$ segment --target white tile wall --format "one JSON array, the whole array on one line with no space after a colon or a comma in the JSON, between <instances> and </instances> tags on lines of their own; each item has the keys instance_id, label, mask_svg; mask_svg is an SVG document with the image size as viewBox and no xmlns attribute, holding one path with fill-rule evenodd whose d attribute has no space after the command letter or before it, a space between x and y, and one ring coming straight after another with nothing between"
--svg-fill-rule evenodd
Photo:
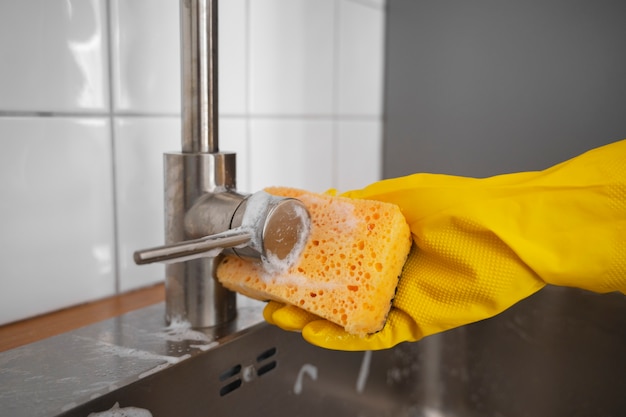
<instances>
[{"instance_id":1,"label":"white tile wall","mask_svg":"<svg viewBox=\"0 0 626 417\"><path fill-rule=\"evenodd\" d=\"M1 117L0 122L0 228L0 319L5 322L114 294L115 290L114 270L115 260L113 210L112 163L109 122L107 118L25 117Z\"/></svg>"},{"instance_id":2,"label":"white tile wall","mask_svg":"<svg viewBox=\"0 0 626 417\"><path fill-rule=\"evenodd\" d=\"M5 0L0 3L0 110L11 111L80 112L103 111L108 108L108 80L106 55L107 45L107 33L105 0Z\"/></svg>"},{"instance_id":3,"label":"white tile wall","mask_svg":"<svg viewBox=\"0 0 626 417\"><path fill-rule=\"evenodd\" d=\"M180 145L180 119L176 117L117 117L115 121L114 139L116 175L116 196L118 236L118 257L120 290L124 291L155 283L163 279L163 266L158 264L138 266L133 263L132 255L135 250L154 246L162 242L164 226L163 199L163 153L176 150Z\"/></svg>"},{"instance_id":4,"label":"white tile wall","mask_svg":"<svg viewBox=\"0 0 626 417\"><path fill-rule=\"evenodd\" d=\"M243 192L252 192L251 184L250 161L250 152L248 134L248 128L249 124L248 119L244 116L236 117L221 117L219 123L219 138L220 150L224 152L235 152L237 160L237 189Z\"/></svg>"},{"instance_id":5,"label":"white tile wall","mask_svg":"<svg viewBox=\"0 0 626 417\"><path fill-rule=\"evenodd\" d=\"M381 159L382 149L382 122L378 120L342 120L337 123L336 149L336 158L341 162L337 164L337 188L344 191L362 188L371 183L380 179L382 175L382 163Z\"/></svg>"},{"instance_id":6,"label":"white tile wall","mask_svg":"<svg viewBox=\"0 0 626 417\"><path fill-rule=\"evenodd\" d=\"M337 86L338 104L338 113L342 115L366 115L376 117L382 113L383 61L383 40L384 16L378 9L371 7L364 7L359 3L345 1L340 3L339 15L338 58L338 82Z\"/></svg>"},{"instance_id":7,"label":"white tile wall","mask_svg":"<svg viewBox=\"0 0 626 417\"><path fill-rule=\"evenodd\" d=\"M336 18L335 0L252 0L250 4L250 107L252 114L303 115L319 114L330 115L333 111L334 63L336 29L335 24Z\"/></svg>"},{"instance_id":8,"label":"white tile wall","mask_svg":"<svg viewBox=\"0 0 626 417\"><path fill-rule=\"evenodd\" d=\"M248 52L247 48L248 38L248 31L246 25L248 21L248 3L252 0L222 0L218 5L218 13L219 17L218 26L218 48L219 108L220 114L237 115L245 115L247 108L247 77Z\"/></svg>"},{"instance_id":9,"label":"white tile wall","mask_svg":"<svg viewBox=\"0 0 626 417\"><path fill-rule=\"evenodd\" d=\"M162 152L179 150L180 120L178 0L7 0L0 2L0 231L0 324L145 286L163 280L163 266L136 266L130 261L133 250L163 243ZM344 190L361 187L380 178L381 145L384 0L224 0L220 2L219 41L220 149L237 152L239 190L251 192L270 185L285 185L320 191L334 187Z\"/></svg>"},{"instance_id":10,"label":"white tile wall","mask_svg":"<svg viewBox=\"0 0 626 417\"><path fill-rule=\"evenodd\" d=\"M153 113L164 113L177 114L180 109L180 88L176 81L180 78L178 2L169 0L111 0L111 41L114 108L115 112Z\"/></svg>"},{"instance_id":11,"label":"white tile wall","mask_svg":"<svg viewBox=\"0 0 626 417\"><path fill-rule=\"evenodd\" d=\"M297 119L277 119L253 119L250 123L251 144L250 149L251 159L250 168L252 173L251 184L252 191L256 191L268 186L281 186L298 187L317 192L322 192L333 186L334 169L333 158L333 120Z\"/></svg>"}]
</instances>

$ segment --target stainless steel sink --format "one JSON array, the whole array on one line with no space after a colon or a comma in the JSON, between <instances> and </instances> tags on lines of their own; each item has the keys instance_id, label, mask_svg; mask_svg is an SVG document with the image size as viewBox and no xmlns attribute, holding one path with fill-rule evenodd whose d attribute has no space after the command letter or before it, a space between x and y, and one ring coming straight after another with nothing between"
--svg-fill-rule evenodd
<instances>
[{"instance_id":1,"label":"stainless steel sink","mask_svg":"<svg viewBox=\"0 0 626 417\"><path fill-rule=\"evenodd\" d=\"M571 289L547 288L497 317L386 351L350 353L326 350L307 345L298 334L288 333L261 322L260 305L240 309L238 320L225 327L200 333L181 327L163 328L164 305L154 306L47 340L0 354L0 416L83 416L110 409L115 405L149 410L154 417L185 416L425 416L626 416L626 297L618 294L599 295Z\"/></svg>"}]
</instances>

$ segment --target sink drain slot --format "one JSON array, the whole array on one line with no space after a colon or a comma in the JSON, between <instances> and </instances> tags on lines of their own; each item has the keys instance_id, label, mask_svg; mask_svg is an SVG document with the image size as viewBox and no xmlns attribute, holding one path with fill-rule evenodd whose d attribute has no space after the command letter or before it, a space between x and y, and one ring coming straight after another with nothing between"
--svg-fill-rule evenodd
<instances>
[{"instance_id":1,"label":"sink drain slot","mask_svg":"<svg viewBox=\"0 0 626 417\"><path fill-rule=\"evenodd\" d=\"M223 382L237 376L241 373L241 364L236 364L238 365L232 366L220 374L219 379ZM241 386L241 376L236 379L223 386L220 390L220 397L221 397L232 392Z\"/></svg>"},{"instance_id":2,"label":"sink drain slot","mask_svg":"<svg viewBox=\"0 0 626 417\"><path fill-rule=\"evenodd\" d=\"M275 347L273 347L263 352L257 356L257 362L262 362L267 359L268 359L276 354L277 350Z\"/></svg>"},{"instance_id":3,"label":"sink drain slot","mask_svg":"<svg viewBox=\"0 0 626 417\"><path fill-rule=\"evenodd\" d=\"M240 364L238 364L234 366L225 371L220 374L219 379L220 381L224 381L236 375L241 371L242 367Z\"/></svg>"},{"instance_id":4,"label":"sink drain slot","mask_svg":"<svg viewBox=\"0 0 626 417\"><path fill-rule=\"evenodd\" d=\"M220 396L224 396L236 390L242 386L243 382L247 383L252 382L255 378L264 375L273 370L277 367L277 362L276 358L277 350L275 346L262 352L256 356L256 362L244 368L241 364L237 364L221 372L218 377L220 382L228 382L221 387L219 392Z\"/></svg>"},{"instance_id":5,"label":"sink drain slot","mask_svg":"<svg viewBox=\"0 0 626 417\"><path fill-rule=\"evenodd\" d=\"M224 396L234 391L239 388L242 384L242 380L241 379L237 379L224 386L220 389L220 396Z\"/></svg>"},{"instance_id":6,"label":"sink drain slot","mask_svg":"<svg viewBox=\"0 0 626 417\"><path fill-rule=\"evenodd\" d=\"M257 371L257 376L259 376L259 377L275 369L277 364L276 361L273 361L269 363L260 367Z\"/></svg>"},{"instance_id":7,"label":"sink drain slot","mask_svg":"<svg viewBox=\"0 0 626 417\"><path fill-rule=\"evenodd\" d=\"M239 388L242 384L242 380L240 376L241 371L242 367L241 364L237 364L226 370L222 372L219 376L219 381L224 382L234 377L238 377L237 378L225 385L221 387L220 392L220 396L226 395Z\"/></svg>"},{"instance_id":8,"label":"sink drain slot","mask_svg":"<svg viewBox=\"0 0 626 417\"><path fill-rule=\"evenodd\" d=\"M275 369L277 365L277 361L275 360L268 362L267 361L275 356L277 352L277 348L273 347L263 352L257 356L257 363L261 365L257 370L257 376L261 376Z\"/></svg>"}]
</instances>

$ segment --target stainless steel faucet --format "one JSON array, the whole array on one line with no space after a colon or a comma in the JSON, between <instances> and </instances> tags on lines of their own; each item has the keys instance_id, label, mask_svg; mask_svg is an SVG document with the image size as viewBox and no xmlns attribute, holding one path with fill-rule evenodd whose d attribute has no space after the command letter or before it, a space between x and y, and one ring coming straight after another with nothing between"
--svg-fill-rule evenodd
<instances>
[{"instance_id":1,"label":"stainless steel faucet","mask_svg":"<svg viewBox=\"0 0 626 417\"><path fill-rule=\"evenodd\" d=\"M232 152L220 152L218 144L218 49L217 0L180 0L181 28L182 132L182 151L164 154L165 186L165 245L135 252L135 263L140 264L159 262L166 262L166 321L170 323L178 320L187 321L195 328L216 326L232 320L236 315L236 294L225 289L216 279L215 272L224 252L266 261L271 257L285 260L302 248L310 227L309 217L302 203L295 199L275 197L263 192L247 195L236 192L236 155Z\"/></svg>"}]
</instances>

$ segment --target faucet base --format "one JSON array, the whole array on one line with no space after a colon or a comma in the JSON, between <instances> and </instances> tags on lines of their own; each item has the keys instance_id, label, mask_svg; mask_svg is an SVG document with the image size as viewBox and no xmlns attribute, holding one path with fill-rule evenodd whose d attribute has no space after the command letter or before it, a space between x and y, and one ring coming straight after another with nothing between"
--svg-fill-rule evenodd
<instances>
[{"instance_id":1,"label":"faucet base","mask_svg":"<svg viewBox=\"0 0 626 417\"><path fill-rule=\"evenodd\" d=\"M165 173L165 240L167 245L195 238L186 226L193 206L203 197L219 192L234 190L236 186L236 155L232 153L220 152L216 153L168 153L164 155ZM166 319L168 323L180 321L189 322L193 328L213 327L226 323L234 319L236 315L236 294L225 289L215 278L215 270L221 258L208 257L166 265ZM216 210L212 215L219 217L224 215L224 210Z\"/></svg>"},{"instance_id":2,"label":"faucet base","mask_svg":"<svg viewBox=\"0 0 626 417\"><path fill-rule=\"evenodd\" d=\"M168 325L187 322L194 328L205 328L217 326L227 323L236 318L237 314L236 293L225 289L215 278L215 270L222 256L215 258L204 258L166 265L166 309L165 320Z\"/></svg>"}]
</instances>

